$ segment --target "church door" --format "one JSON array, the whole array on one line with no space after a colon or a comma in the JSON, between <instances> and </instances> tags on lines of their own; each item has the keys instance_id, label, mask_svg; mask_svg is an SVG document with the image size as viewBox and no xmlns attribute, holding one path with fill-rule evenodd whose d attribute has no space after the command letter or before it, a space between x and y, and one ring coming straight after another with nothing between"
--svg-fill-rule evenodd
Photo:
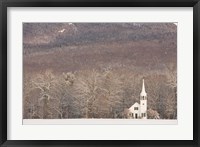
<instances>
[{"instance_id":1,"label":"church door","mask_svg":"<svg viewBox=\"0 0 200 147\"><path fill-rule=\"evenodd\" d=\"M135 114L135 118L137 119L138 118L138 114Z\"/></svg>"}]
</instances>

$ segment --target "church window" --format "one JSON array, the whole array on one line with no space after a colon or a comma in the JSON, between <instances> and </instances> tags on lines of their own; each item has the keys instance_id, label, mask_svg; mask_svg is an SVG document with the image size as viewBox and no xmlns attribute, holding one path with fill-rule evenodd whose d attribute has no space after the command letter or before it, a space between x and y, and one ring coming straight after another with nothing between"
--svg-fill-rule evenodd
<instances>
[{"instance_id":1,"label":"church window","mask_svg":"<svg viewBox=\"0 0 200 147\"><path fill-rule=\"evenodd\" d=\"M146 117L146 113L141 113L141 117Z\"/></svg>"},{"instance_id":2,"label":"church window","mask_svg":"<svg viewBox=\"0 0 200 147\"><path fill-rule=\"evenodd\" d=\"M138 107L134 107L134 110L138 110Z\"/></svg>"}]
</instances>

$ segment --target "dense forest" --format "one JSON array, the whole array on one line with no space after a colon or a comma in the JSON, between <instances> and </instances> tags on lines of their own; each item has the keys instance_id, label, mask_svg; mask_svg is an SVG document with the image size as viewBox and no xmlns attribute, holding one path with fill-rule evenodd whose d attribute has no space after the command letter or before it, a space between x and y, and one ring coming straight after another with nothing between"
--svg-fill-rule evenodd
<instances>
[{"instance_id":1,"label":"dense forest","mask_svg":"<svg viewBox=\"0 0 200 147\"><path fill-rule=\"evenodd\" d=\"M23 119L55 119L78 118L127 118L127 109L131 107L135 102L139 102L139 98L142 86L142 79L145 79L145 83L148 102L148 118L151 119L158 115L160 119L177 119L177 68L176 61L177 51L176 34L177 28L175 24L171 23L142 24L140 23L118 23L114 24L110 23L96 24L85 23L81 24L66 23L52 24L46 23L42 24L38 23L25 23L23 29L24 38L23 61L24 68L23 81Z\"/></svg>"}]
</instances>

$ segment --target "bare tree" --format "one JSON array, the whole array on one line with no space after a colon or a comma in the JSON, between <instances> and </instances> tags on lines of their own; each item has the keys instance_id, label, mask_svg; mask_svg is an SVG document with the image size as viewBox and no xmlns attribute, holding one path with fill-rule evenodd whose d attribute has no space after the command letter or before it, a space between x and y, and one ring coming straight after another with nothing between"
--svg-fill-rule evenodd
<instances>
[{"instance_id":1,"label":"bare tree","mask_svg":"<svg viewBox=\"0 0 200 147\"><path fill-rule=\"evenodd\" d=\"M82 71L81 73L74 84L75 84L75 92L76 96L75 106L78 107L79 110L85 118L89 118L93 117L93 114L94 104L97 98L98 92L98 87L99 79L100 75L99 74L96 70L92 70L91 72L86 71Z\"/></svg>"}]
</instances>

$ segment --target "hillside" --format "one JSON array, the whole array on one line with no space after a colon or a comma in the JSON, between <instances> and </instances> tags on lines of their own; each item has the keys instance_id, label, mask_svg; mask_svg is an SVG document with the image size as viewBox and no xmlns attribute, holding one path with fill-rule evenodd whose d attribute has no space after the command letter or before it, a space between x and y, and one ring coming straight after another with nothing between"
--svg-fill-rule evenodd
<instances>
[{"instance_id":1,"label":"hillside","mask_svg":"<svg viewBox=\"0 0 200 147\"><path fill-rule=\"evenodd\" d=\"M95 68L99 69L107 67L107 66L115 68L127 67L131 69L136 69L159 70L169 64L176 64L177 36L177 28L175 24L171 23L158 23L154 24L138 23L58 23L60 24L52 23L25 23L23 27L24 47L24 66L25 71L35 71L47 69L51 69L59 72L68 71L72 71Z\"/></svg>"}]
</instances>

